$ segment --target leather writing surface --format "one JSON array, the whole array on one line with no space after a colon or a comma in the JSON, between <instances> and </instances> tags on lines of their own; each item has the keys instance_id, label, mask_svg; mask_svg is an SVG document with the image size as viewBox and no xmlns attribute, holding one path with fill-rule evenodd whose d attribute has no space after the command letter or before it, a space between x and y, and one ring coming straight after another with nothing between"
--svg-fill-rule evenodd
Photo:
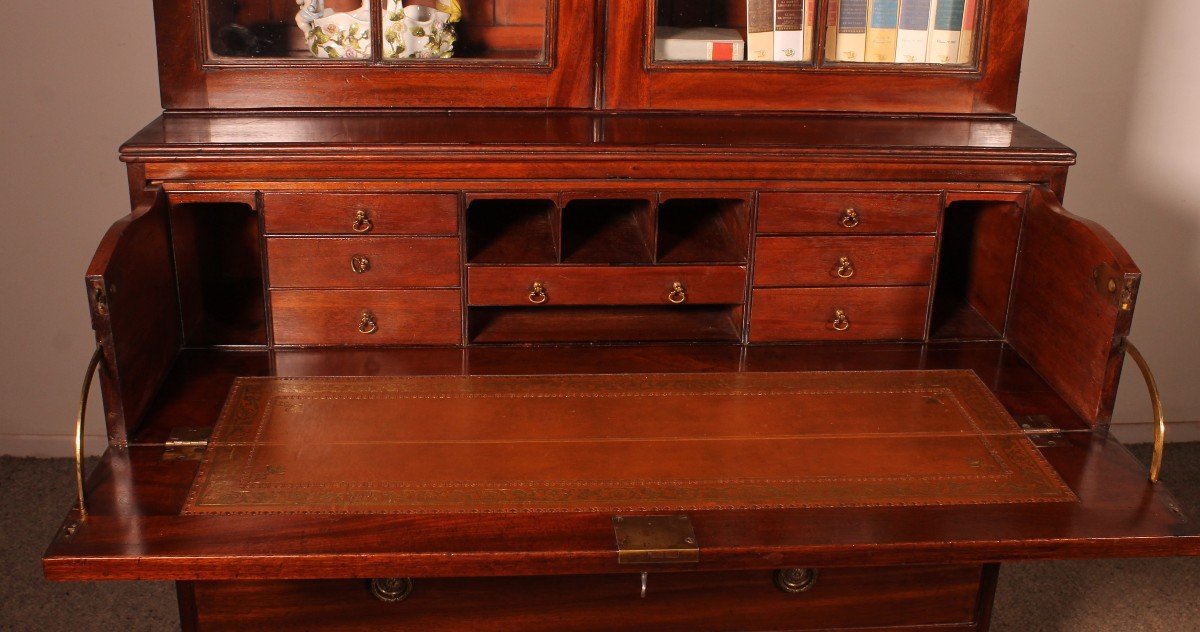
<instances>
[{"instance_id":1,"label":"leather writing surface","mask_svg":"<svg viewBox=\"0 0 1200 632\"><path fill-rule=\"evenodd\" d=\"M185 513L419 513L544 511L645 511L846 506L1064 502L1076 499L987 389L970 371L880 371L868 372L597 375L523 377L239 378L233 387L186 503Z\"/></svg>"}]
</instances>

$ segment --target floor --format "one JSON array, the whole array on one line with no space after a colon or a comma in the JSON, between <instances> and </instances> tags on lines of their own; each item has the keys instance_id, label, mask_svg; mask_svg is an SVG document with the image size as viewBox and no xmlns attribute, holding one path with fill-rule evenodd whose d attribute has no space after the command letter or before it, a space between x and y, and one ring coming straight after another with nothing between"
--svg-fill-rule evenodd
<instances>
[{"instance_id":1,"label":"floor","mask_svg":"<svg viewBox=\"0 0 1200 632\"><path fill-rule=\"evenodd\" d=\"M159 582L51 583L42 580L39 558L72 501L72 467L68 460L0 457L0 540L5 544L0 554L0 630L75 631L178 630L173 585ZM1185 559L1133 560L1013 564L1002 567L993 631L1073 631L1200 631L1200 558ZM1200 443L1170 444L1164 478L1191 516L1200 517ZM1148 457L1148 446L1134 447L1141 458Z\"/></svg>"}]
</instances>

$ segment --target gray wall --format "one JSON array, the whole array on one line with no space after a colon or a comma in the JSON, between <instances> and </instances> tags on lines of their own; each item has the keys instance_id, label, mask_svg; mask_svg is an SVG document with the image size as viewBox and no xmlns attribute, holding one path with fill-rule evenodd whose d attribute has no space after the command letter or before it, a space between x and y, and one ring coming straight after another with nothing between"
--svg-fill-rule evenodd
<instances>
[{"instance_id":1,"label":"gray wall","mask_svg":"<svg viewBox=\"0 0 1200 632\"><path fill-rule=\"evenodd\" d=\"M143 0L110 0L86 10L74 3L7 3L4 12L10 23L23 26L6 35L7 62L0 66L4 207L0 217L0 273L4 295L0 296L0 454L67 455L79 380L92 345L81 277L104 230L128 210L123 168L116 159L117 146L159 112L150 3ZM1200 22L1200 4L1192 0L1033 0L1020 110L1022 118L1080 151L1081 159L1069 182L1068 208L1104 223L1127 246L1146 274L1133 336L1156 366L1172 422L1200 421L1200 392L1193 377L1200 366L1200 339L1193 328L1200 303L1200 128L1195 117L1200 88L1198 39L1184 25ZM1118 423L1144 422L1149 412L1137 375L1130 371L1118 408ZM1197 430L1193 422L1175 426L1176 437ZM1133 428L1132 436L1149 437L1149 428Z\"/></svg>"}]
</instances>

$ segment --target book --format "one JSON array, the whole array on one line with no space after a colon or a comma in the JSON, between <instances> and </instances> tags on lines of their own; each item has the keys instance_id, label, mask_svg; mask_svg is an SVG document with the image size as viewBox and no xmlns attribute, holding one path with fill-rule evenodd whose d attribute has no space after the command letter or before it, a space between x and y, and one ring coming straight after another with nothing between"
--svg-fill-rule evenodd
<instances>
[{"instance_id":1,"label":"book","mask_svg":"<svg viewBox=\"0 0 1200 632\"><path fill-rule=\"evenodd\" d=\"M811 54L814 48L814 43L816 32L815 24L816 12L816 0L806 0L804 8L804 30L803 51L800 57L801 61L807 61L811 59Z\"/></svg>"},{"instance_id":2,"label":"book","mask_svg":"<svg viewBox=\"0 0 1200 632\"><path fill-rule=\"evenodd\" d=\"M874 63L895 63L898 29L899 0L871 0L866 42L866 61Z\"/></svg>"},{"instance_id":3,"label":"book","mask_svg":"<svg viewBox=\"0 0 1200 632\"><path fill-rule=\"evenodd\" d=\"M745 43L738 30L719 28L694 28L658 27L655 34L655 59L665 61L740 61L745 59Z\"/></svg>"},{"instance_id":4,"label":"book","mask_svg":"<svg viewBox=\"0 0 1200 632\"><path fill-rule=\"evenodd\" d=\"M805 4L807 0L774 0L774 36L773 57L774 61L800 61L804 56L804 36Z\"/></svg>"},{"instance_id":5,"label":"book","mask_svg":"<svg viewBox=\"0 0 1200 632\"><path fill-rule=\"evenodd\" d=\"M746 0L747 19L746 56L747 61L773 61L774 55L775 4L773 0Z\"/></svg>"},{"instance_id":6,"label":"book","mask_svg":"<svg viewBox=\"0 0 1200 632\"><path fill-rule=\"evenodd\" d=\"M937 4L930 36L928 63L945 64L957 64L959 57L959 45L961 38L964 21L965 0L937 0Z\"/></svg>"},{"instance_id":7,"label":"book","mask_svg":"<svg viewBox=\"0 0 1200 632\"><path fill-rule=\"evenodd\" d=\"M837 60L838 29L839 21L839 0L829 0L827 4L826 29L825 56L826 60Z\"/></svg>"},{"instance_id":8,"label":"book","mask_svg":"<svg viewBox=\"0 0 1200 632\"><path fill-rule=\"evenodd\" d=\"M933 15L933 0L901 0L898 24L896 63L926 63L928 49L929 37Z\"/></svg>"},{"instance_id":9,"label":"book","mask_svg":"<svg viewBox=\"0 0 1200 632\"><path fill-rule=\"evenodd\" d=\"M966 0L964 7L963 27L960 38L959 55L958 63L963 64L970 64L973 60L975 33L975 27L978 16L978 4L977 0Z\"/></svg>"},{"instance_id":10,"label":"book","mask_svg":"<svg viewBox=\"0 0 1200 632\"><path fill-rule=\"evenodd\" d=\"M839 7L836 56L837 61L852 62L861 62L866 60L866 45L868 0L841 0Z\"/></svg>"}]
</instances>

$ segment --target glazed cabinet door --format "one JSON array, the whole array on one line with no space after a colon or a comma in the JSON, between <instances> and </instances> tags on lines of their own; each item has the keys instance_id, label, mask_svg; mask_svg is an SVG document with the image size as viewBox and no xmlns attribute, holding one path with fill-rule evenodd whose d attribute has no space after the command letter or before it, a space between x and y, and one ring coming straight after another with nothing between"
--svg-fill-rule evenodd
<instances>
[{"instance_id":1,"label":"glazed cabinet door","mask_svg":"<svg viewBox=\"0 0 1200 632\"><path fill-rule=\"evenodd\" d=\"M957 2L834 0L613 0L608 3L605 75L605 106L614 109L737 111L848 111L958 113L1011 113L1014 108L1028 0L961 0Z\"/></svg>"},{"instance_id":2,"label":"glazed cabinet door","mask_svg":"<svg viewBox=\"0 0 1200 632\"><path fill-rule=\"evenodd\" d=\"M1127 252L1102 226L1068 212L1049 189L1039 188L1032 191L1017 271L1008 334L1011 343L1082 418L1094 424L1107 424L1112 413L1125 352L1125 339L1130 330L1141 274Z\"/></svg>"},{"instance_id":3,"label":"glazed cabinet door","mask_svg":"<svg viewBox=\"0 0 1200 632\"><path fill-rule=\"evenodd\" d=\"M163 104L166 109L236 109L290 107L521 108L579 108L592 106L595 82L595 21L598 3L588 0L311 0L297 4L295 0L155 0Z\"/></svg>"}]
</instances>

